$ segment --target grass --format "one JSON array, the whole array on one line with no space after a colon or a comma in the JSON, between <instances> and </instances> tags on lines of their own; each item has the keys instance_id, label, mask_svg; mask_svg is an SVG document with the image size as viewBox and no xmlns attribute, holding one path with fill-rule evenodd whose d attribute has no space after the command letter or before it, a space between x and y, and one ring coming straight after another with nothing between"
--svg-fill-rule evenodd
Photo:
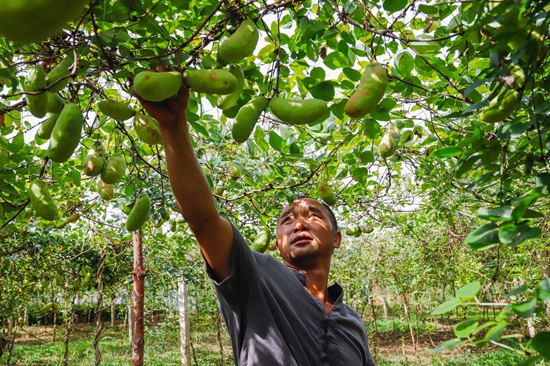
<instances>
[{"instance_id":1,"label":"grass","mask_svg":"<svg viewBox=\"0 0 550 366\"><path fill-rule=\"evenodd\" d=\"M451 326L440 323L436 320L423 322L419 321L413 322L417 345L416 351L412 346L408 326L404 318L402 322L398 317L388 319L378 318L377 323L377 332L370 328L370 345L379 366L433 365L442 366L515 366L524 361L525 357L515 352L503 348L481 349L460 349L449 353L435 354L431 352L433 347L427 335L428 331L436 344L453 337ZM181 365L179 343L178 322L174 319L168 319L145 328L145 355L144 364L150 366L161 366ZM30 337L18 338L12 354L11 365L22 366L61 366L64 352L63 337L64 327L58 328L55 342L48 341L42 342ZM191 335L193 348L191 359L192 366L221 366L219 345L215 317L192 317ZM103 331L100 346L102 354L102 365L115 366L131 364L132 355L128 337L128 331L119 323L115 328L108 327ZM93 348L94 327L80 324L72 335L69 347L69 366L93 366L95 359L95 352ZM233 366L231 347L226 331L222 327L221 332L222 337L224 366ZM52 340L52 328L38 327L27 327L26 330L45 340ZM6 365L7 353L0 360L0 365ZM550 365L545 362L537 365Z\"/></svg>"}]
</instances>

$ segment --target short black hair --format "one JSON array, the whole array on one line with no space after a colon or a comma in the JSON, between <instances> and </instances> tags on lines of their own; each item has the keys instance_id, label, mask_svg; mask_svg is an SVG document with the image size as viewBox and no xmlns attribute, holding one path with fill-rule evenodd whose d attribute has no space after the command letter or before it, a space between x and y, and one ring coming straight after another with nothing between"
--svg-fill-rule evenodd
<instances>
[{"instance_id":1,"label":"short black hair","mask_svg":"<svg viewBox=\"0 0 550 366\"><path fill-rule=\"evenodd\" d=\"M333 227L333 231L334 233L338 231L338 225L336 217L333 211L329 205L325 202L322 200L320 200L313 198L305 196L298 196L292 201L302 199L309 199L314 200L322 204L328 211L330 215L331 223ZM278 225L278 220L277 222L277 227Z\"/></svg>"}]
</instances>

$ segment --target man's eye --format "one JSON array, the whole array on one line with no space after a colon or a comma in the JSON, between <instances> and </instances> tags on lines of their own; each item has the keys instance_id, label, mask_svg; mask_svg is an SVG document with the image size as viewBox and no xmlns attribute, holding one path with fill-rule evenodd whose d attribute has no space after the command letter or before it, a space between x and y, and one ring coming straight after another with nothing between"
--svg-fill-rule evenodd
<instances>
[{"instance_id":1,"label":"man's eye","mask_svg":"<svg viewBox=\"0 0 550 366\"><path fill-rule=\"evenodd\" d=\"M282 220L284 221L282 222L286 222L290 220L290 217L288 216Z\"/></svg>"}]
</instances>

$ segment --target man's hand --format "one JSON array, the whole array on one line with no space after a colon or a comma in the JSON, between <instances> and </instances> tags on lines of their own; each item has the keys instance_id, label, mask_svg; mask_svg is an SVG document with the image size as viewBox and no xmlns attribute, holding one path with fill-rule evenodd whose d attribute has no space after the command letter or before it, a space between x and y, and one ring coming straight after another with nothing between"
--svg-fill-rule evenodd
<instances>
[{"instance_id":1,"label":"man's hand","mask_svg":"<svg viewBox=\"0 0 550 366\"><path fill-rule=\"evenodd\" d=\"M168 124L183 120L180 118L185 115L188 106L189 92L186 86L183 84L175 97L159 102L153 102L147 101L140 97L135 91L134 87L132 85L132 92L134 95L140 102L146 111L161 124ZM157 66L156 71L159 72L165 72L170 70L164 66Z\"/></svg>"}]
</instances>

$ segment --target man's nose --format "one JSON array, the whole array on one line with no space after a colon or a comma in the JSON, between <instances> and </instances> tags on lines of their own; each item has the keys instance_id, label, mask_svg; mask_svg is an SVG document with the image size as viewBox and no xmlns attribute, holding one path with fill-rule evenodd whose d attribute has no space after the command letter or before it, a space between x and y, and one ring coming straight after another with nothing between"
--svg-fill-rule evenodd
<instances>
[{"instance_id":1,"label":"man's nose","mask_svg":"<svg viewBox=\"0 0 550 366\"><path fill-rule=\"evenodd\" d=\"M296 221L295 225L293 229L294 232L305 230L309 229L308 228L307 224L303 218L300 217L296 219Z\"/></svg>"}]
</instances>

